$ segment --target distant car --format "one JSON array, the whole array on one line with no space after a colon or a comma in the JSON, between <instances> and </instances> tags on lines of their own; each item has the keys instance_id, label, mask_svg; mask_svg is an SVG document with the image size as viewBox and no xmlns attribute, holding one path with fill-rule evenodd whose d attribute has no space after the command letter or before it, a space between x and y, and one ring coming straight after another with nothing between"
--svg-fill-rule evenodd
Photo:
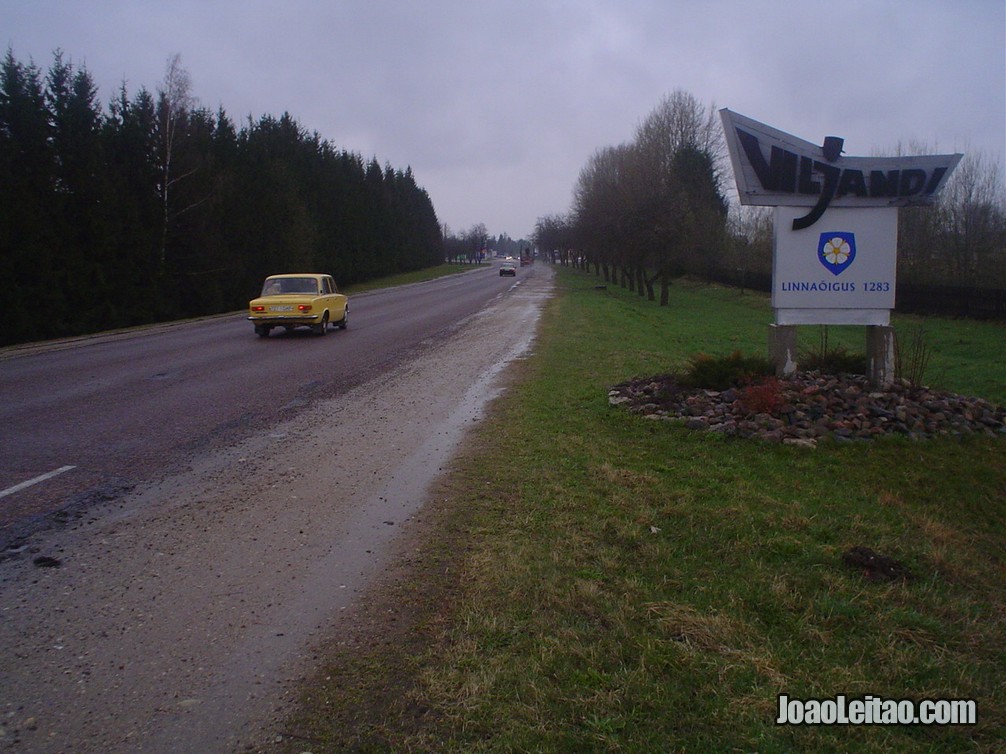
<instances>
[{"instance_id":1,"label":"distant car","mask_svg":"<svg viewBox=\"0 0 1006 754\"><path fill-rule=\"evenodd\" d=\"M517 270L517 266L514 262L506 261L501 264L499 272L500 276L508 275L512 276L516 276Z\"/></svg>"},{"instance_id":2,"label":"distant car","mask_svg":"<svg viewBox=\"0 0 1006 754\"><path fill-rule=\"evenodd\" d=\"M283 327L288 332L299 326L309 326L316 335L325 335L330 325L342 328L348 327L349 306L347 296L339 293L332 276L315 273L272 275L265 280L260 297L249 302L249 320L253 323L255 334L266 338L274 327Z\"/></svg>"}]
</instances>

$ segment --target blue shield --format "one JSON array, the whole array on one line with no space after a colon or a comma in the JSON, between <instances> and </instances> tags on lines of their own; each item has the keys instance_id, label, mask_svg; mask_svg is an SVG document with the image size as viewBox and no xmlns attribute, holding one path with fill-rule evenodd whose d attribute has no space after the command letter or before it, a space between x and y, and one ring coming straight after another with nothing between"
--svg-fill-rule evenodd
<instances>
[{"instance_id":1,"label":"blue shield","mask_svg":"<svg viewBox=\"0 0 1006 754\"><path fill-rule=\"evenodd\" d=\"M818 257L823 266L836 276L845 271L854 261L856 254L855 234L850 232L828 232L820 234L818 248Z\"/></svg>"}]
</instances>

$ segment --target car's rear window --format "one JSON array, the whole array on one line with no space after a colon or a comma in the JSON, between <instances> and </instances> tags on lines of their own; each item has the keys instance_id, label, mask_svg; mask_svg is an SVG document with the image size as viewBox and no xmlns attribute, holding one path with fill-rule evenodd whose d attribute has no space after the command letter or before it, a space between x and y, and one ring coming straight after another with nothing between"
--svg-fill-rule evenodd
<instances>
[{"instance_id":1,"label":"car's rear window","mask_svg":"<svg viewBox=\"0 0 1006 754\"><path fill-rule=\"evenodd\" d=\"M314 278L277 278L275 279L268 279L263 286L262 294L263 296L299 293L318 294L318 281Z\"/></svg>"}]
</instances>

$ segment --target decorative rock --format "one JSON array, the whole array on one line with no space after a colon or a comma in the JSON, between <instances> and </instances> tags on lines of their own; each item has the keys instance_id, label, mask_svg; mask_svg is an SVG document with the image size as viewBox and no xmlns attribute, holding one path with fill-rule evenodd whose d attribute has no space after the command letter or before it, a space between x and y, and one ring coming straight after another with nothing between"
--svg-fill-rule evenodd
<instances>
[{"instance_id":1,"label":"decorative rock","mask_svg":"<svg viewBox=\"0 0 1006 754\"><path fill-rule=\"evenodd\" d=\"M783 439L783 444L799 447L810 448L815 448L817 444L816 439L810 438L795 438L791 437Z\"/></svg>"}]
</instances>

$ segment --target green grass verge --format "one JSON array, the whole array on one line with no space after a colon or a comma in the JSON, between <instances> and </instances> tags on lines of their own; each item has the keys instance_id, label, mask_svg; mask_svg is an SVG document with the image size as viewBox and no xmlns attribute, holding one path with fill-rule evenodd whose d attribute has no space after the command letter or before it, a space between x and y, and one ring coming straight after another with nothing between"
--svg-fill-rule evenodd
<instances>
[{"instance_id":1,"label":"green grass verge","mask_svg":"<svg viewBox=\"0 0 1006 754\"><path fill-rule=\"evenodd\" d=\"M404 273L380 278L349 286L341 291L347 295L358 294L366 291L403 285L426 281L458 273L471 271L478 268L478 265L470 265L448 264L447 263L409 273Z\"/></svg>"},{"instance_id":2,"label":"green grass verge","mask_svg":"<svg viewBox=\"0 0 1006 754\"><path fill-rule=\"evenodd\" d=\"M479 428L437 496L431 538L411 558L409 569L374 601L365 640L334 648L289 730L285 751L518 752L959 752L1000 751L1006 732L1006 437L824 444L813 450L723 438L640 417L607 405L607 388L624 379L678 369L695 352L765 351L768 299L723 288L674 286L671 306L662 308L617 289L595 290L593 277L560 270L556 298L548 305L534 356L519 366L513 389ZM798 698L871 695L894 699L976 699L980 722L973 726L776 726L777 694ZM995 325L925 320L944 387L1002 402L1003 327ZM900 560L913 574L909 581L876 585L842 564L841 552L859 544Z\"/></svg>"}]
</instances>

